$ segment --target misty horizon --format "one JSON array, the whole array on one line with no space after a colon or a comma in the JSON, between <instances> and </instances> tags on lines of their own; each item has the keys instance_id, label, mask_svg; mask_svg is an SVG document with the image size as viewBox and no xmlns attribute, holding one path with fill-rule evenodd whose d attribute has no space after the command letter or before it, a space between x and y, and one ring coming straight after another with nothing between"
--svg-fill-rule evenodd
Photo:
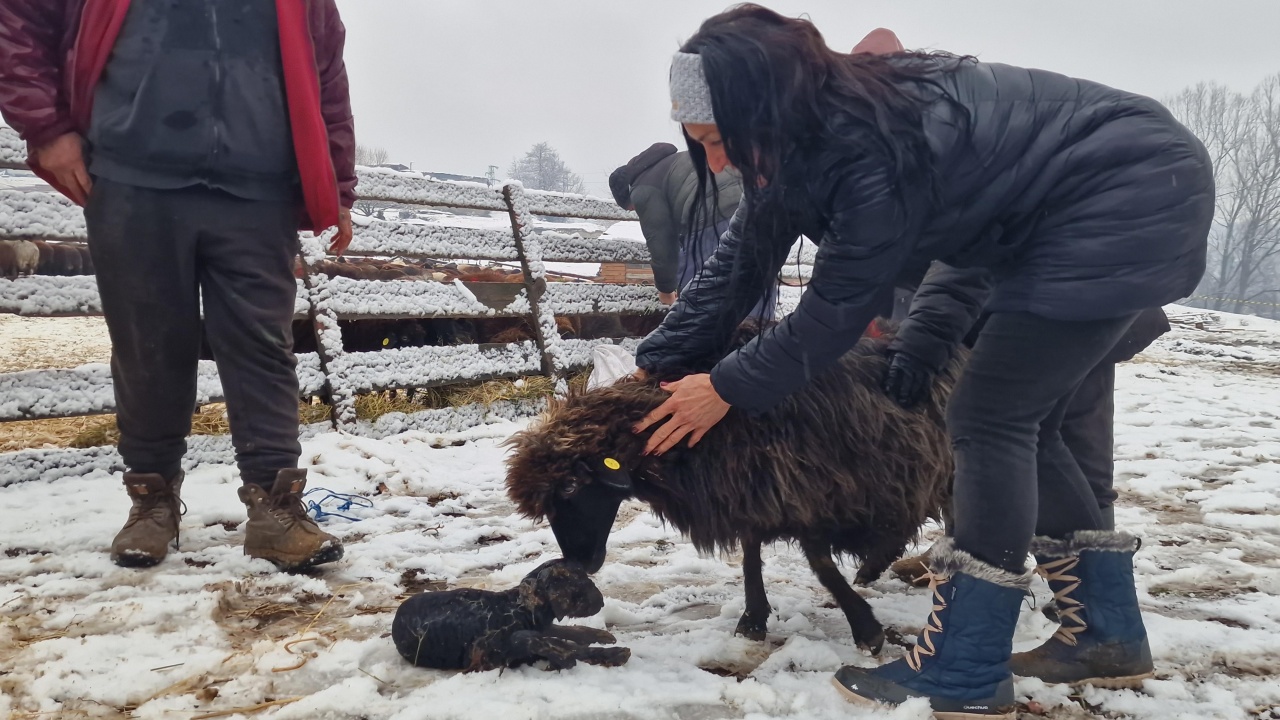
<instances>
[{"instance_id":1,"label":"misty horizon","mask_svg":"<svg viewBox=\"0 0 1280 720\"><path fill-rule=\"evenodd\" d=\"M492 164L503 179L513 161L538 142L550 142L572 170L582 176L590 193L608 198L607 177L612 170L655 141L684 142L670 117L666 83L669 58L706 18L730 6L729 2L701 0L647 0L643 3L584 2L569 0L458 2L411 0L337 0L349 33L346 52L359 143L389 150L389 162L410 165L417 171L484 176ZM1210 15L1201 4L1148 0L1120 3L1095 0L1057 5L1000 0L962 6L935 0L906 4L888 1L780 0L762 3L789 16L808 14L834 49L847 50L876 26L894 30L907 47L976 55L981 60L1048 69L1162 99L1198 82L1219 82L1244 93L1280 68L1280 45L1273 37L1280 24L1280 4L1263 0L1215 2Z\"/></svg>"}]
</instances>

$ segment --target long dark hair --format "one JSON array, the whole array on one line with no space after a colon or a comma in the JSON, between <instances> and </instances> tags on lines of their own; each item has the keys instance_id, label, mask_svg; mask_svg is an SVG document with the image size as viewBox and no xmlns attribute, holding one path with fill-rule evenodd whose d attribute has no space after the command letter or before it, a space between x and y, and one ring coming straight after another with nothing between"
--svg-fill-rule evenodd
<instances>
[{"instance_id":1,"label":"long dark hair","mask_svg":"<svg viewBox=\"0 0 1280 720\"><path fill-rule=\"evenodd\" d=\"M788 18L759 5L743 4L706 20L680 50L700 55L711 96L713 110L729 161L739 170L751 213L748 222L786 223L785 200L804 180L805 160L818 152L856 159L870 155L882 159L897 192L911 210L919 210L936 198L936 176L923 127L923 111L935 98L949 101L961 123L968 124L968 111L945 95L935 77L969 59L940 53L848 54L831 51L816 27L809 20ZM692 237L699 222L704 222L708 171L703 145L684 135L697 173L699 190L689 217ZM742 247L766 267L778 267L789 248L764 247L758 241ZM730 278L731 293L741 280L737 268Z\"/></svg>"}]
</instances>

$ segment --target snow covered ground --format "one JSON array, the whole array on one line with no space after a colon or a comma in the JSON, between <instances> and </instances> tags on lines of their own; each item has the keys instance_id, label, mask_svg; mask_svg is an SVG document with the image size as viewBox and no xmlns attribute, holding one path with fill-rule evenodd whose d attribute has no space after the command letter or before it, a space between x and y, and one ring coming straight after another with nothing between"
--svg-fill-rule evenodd
<instances>
[{"instance_id":1,"label":"snow covered ground","mask_svg":"<svg viewBox=\"0 0 1280 720\"><path fill-rule=\"evenodd\" d=\"M311 486L368 495L374 508L348 511L358 521L332 520L327 527L347 543L347 558L319 574L283 575L240 554L242 512L230 467L203 468L188 476L181 550L152 571L123 570L110 564L105 548L127 513L118 477L98 475L0 488L0 717L181 718L293 699L236 717L294 719L603 718L714 720L721 718L926 718L919 701L892 711L849 706L830 685L830 674L845 662L868 666L900 656L902 648L889 644L879 661L854 649L845 623L796 550L780 545L767 554L765 574L774 611L766 644L731 636L743 603L738 558L702 557L637 504L624 506L598 583L608 599L605 610L585 624L609 628L634 655L622 669L582 667L559 673L530 668L470 675L417 670L401 661L387 636L395 606L407 593L449 587L507 588L558 549L548 528L514 516L503 490L500 442L518 426L501 422L449 437L410 433L375 441L326 433L306 443L303 460L311 469ZM1122 495L1119 524L1145 538L1138 559L1140 594L1160 674L1140 692L1089 690L1074 698L1062 687L1022 680L1026 718L1276 718L1280 699L1280 323L1230 319L1226 333L1177 329L1118 375L1117 476ZM929 611L927 593L886 578L864 592L882 621L912 639ZM1029 602L1016 640L1028 647L1052 632Z\"/></svg>"},{"instance_id":2,"label":"snow covered ground","mask_svg":"<svg viewBox=\"0 0 1280 720\"><path fill-rule=\"evenodd\" d=\"M32 318L0 313L0 374L28 370L62 368L94 363L105 363L110 361L111 347L104 319L100 317L48 318Z\"/></svg>"}]
</instances>

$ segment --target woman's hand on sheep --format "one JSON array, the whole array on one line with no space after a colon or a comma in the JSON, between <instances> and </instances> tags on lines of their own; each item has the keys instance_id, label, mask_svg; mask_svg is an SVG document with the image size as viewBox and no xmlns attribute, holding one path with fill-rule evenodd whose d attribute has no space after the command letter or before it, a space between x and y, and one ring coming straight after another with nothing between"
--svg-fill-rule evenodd
<instances>
[{"instance_id":1,"label":"woman's hand on sheep","mask_svg":"<svg viewBox=\"0 0 1280 720\"><path fill-rule=\"evenodd\" d=\"M712 384L710 374L689 375L678 382L662 383L662 388L672 394L669 399L650 413L634 428L635 432L640 433L668 418L666 422L656 429L646 444L645 455L663 455L688 436L690 448L695 446L709 430L725 417L730 407L719 395Z\"/></svg>"}]
</instances>

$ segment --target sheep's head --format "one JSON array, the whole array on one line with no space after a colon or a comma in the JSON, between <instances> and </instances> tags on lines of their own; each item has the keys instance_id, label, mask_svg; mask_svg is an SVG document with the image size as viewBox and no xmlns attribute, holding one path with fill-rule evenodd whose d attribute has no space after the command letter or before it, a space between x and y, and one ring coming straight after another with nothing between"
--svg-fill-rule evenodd
<instances>
[{"instance_id":1,"label":"sheep's head","mask_svg":"<svg viewBox=\"0 0 1280 720\"><path fill-rule=\"evenodd\" d=\"M576 395L552 406L537 425L514 436L506 443L515 449L507 461L507 492L524 516L548 519L564 557L581 563L593 574L603 564L608 536L621 502L634 494L633 475L639 466L645 437L634 434L631 428L666 395L660 389L644 383L628 382Z\"/></svg>"},{"instance_id":2,"label":"sheep's head","mask_svg":"<svg viewBox=\"0 0 1280 720\"><path fill-rule=\"evenodd\" d=\"M604 606L604 596L592 582L585 568L579 563L563 559L547 561L533 571L520 584L520 603L532 612L547 608L556 619L589 617L599 612Z\"/></svg>"}]
</instances>

